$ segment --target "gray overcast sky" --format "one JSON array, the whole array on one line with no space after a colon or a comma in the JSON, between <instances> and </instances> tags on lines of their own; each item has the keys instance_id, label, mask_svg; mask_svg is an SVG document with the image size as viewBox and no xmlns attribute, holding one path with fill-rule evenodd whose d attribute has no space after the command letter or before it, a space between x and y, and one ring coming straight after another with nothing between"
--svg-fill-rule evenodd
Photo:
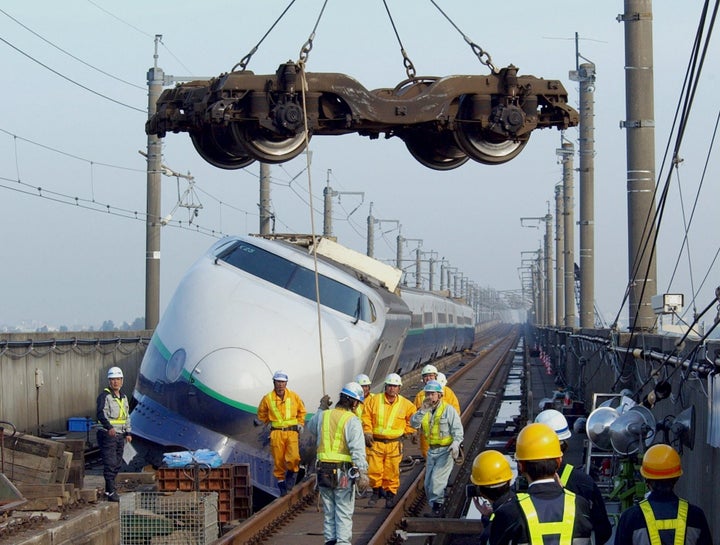
<instances>
[{"instance_id":1,"label":"gray overcast sky","mask_svg":"<svg viewBox=\"0 0 720 545\"><path fill-rule=\"evenodd\" d=\"M104 0L5 2L0 13L0 54L6 79L0 111L0 186L4 259L0 272L0 325L32 320L52 326L95 325L109 318L119 324L144 315L145 223L132 217L144 211L146 194L145 160L137 151L145 149L146 72L153 64L154 34L162 34L158 64L168 75L213 76L228 71L252 49L287 5L286 0L255 2L167 0L111 2ZM317 136L311 141L312 159L311 176L316 212L316 230L321 231L321 195L328 173L334 190L365 192L363 204L355 197L345 195L335 209L334 231L342 244L364 252L365 223L371 201L376 218L400 220L404 237L423 239L423 249L435 251L479 284L501 290L518 290L521 252L538 249L544 232L520 225L520 218L544 216L562 174L555 152L560 143L560 131L535 131L523 153L509 164L491 167L472 162L450 172L432 171L416 162L398 139L372 141L354 134L340 137ZM523 3L514 14L482 0L437 1L468 37L491 54L495 66L517 65L521 73L561 80L569 91L571 104L577 107L578 87L567 75L575 66L574 32L579 32L581 54L596 64L596 301L608 321L618 312L627 281L627 231L625 132L618 125L625 117L624 80L624 28L616 20L624 2L573 0ZM716 205L719 199L717 160L711 156L690 237L691 260L682 257L673 286L667 287L683 239L681 193L687 218L699 186L717 114L717 44L711 44L706 72L699 87L681 155L684 160L674 180L658 252L658 274L661 291L684 292L688 303L709 269L719 245ZM369 89L394 86L406 77L399 46L381 0L357 2L330 1L316 32L307 67L311 72L340 72L352 76ZM164 165L194 176L201 209L194 223L205 230L232 234L258 232L258 164L241 171L222 171L201 160L186 134L170 135L164 140ZM700 3L656 1L654 5L654 50L657 165L660 169L701 8ZM487 74L459 34L428 0L388 0L400 37L419 75ZM273 74L281 62L297 59L323 4L318 0L298 0L253 56L248 68L258 74ZM279 232L309 232L308 181L304 156L271 168L273 208ZM161 314L184 271L215 239L205 234L170 226L162 229ZM163 177L163 214L171 213L187 184ZM394 258L396 231L389 231L375 241L376 257ZM706 307L718 282L717 264L699 294L697 307ZM103 212L62 203L68 196L96 204ZM188 212L181 208L172 216L187 225ZM57 47L118 79L112 78L68 56ZM577 147L577 130L566 132Z\"/></svg>"}]
</instances>

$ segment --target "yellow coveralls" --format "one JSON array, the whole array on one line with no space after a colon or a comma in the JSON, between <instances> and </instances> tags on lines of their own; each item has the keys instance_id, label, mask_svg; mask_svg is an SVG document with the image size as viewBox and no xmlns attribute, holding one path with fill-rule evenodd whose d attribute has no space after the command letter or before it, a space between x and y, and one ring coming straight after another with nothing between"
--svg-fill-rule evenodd
<instances>
[{"instance_id":1,"label":"yellow coveralls","mask_svg":"<svg viewBox=\"0 0 720 545\"><path fill-rule=\"evenodd\" d=\"M257 417L262 422L271 425L270 442L270 447L274 462L274 476L280 481L284 481L286 477L286 472L298 473L300 461L299 444L299 426L305 425L306 410L303 402L297 394L286 388L283 400L278 396L274 390L265 395L258 406Z\"/></svg>"},{"instance_id":2,"label":"yellow coveralls","mask_svg":"<svg viewBox=\"0 0 720 545\"><path fill-rule=\"evenodd\" d=\"M400 483L399 479L400 471L399 467L402 456L402 447L401 440L406 433L412 433L416 430L409 425L410 417L416 412L416 408L410 400L398 394L393 403L390 403L384 393L379 393L372 396L364 405L362 416L363 432L372 434L374 443L367 450L367 455L369 468L368 473L371 488L379 487L396 495Z\"/></svg>"}]
</instances>

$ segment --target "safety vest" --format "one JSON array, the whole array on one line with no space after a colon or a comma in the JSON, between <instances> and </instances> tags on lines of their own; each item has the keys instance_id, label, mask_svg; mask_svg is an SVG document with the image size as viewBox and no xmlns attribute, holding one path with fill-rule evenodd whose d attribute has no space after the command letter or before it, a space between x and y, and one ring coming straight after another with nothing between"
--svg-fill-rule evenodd
<instances>
[{"instance_id":1,"label":"safety vest","mask_svg":"<svg viewBox=\"0 0 720 545\"><path fill-rule=\"evenodd\" d=\"M124 404L122 395L119 397L115 397L113 393L108 387L103 390L106 392L117 402L119 409L118 417L115 419L108 419L110 423L113 427L118 426L123 427L127 422L128 415Z\"/></svg>"},{"instance_id":2,"label":"safety vest","mask_svg":"<svg viewBox=\"0 0 720 545\"><path fill-rule=\"evenodd\" d=\"M424 415L421 423L423 434L428 440L428 444L431 446L446 446L451 444L453 440L452 436L441 436L440 431L440 420L444 412L446 405L445 401L441 401L433 414L429 411Z\"/></svg>"},{"instance_id":3,"label":"safety vest","mask_svg":"<svg viewBox=\"0 0 720 545\"><path fill-rule=\"evenodd\" d=\"M650 503L646 500L642 500L639 504L644 517L651 545L661 545L659 530L674 530L674 545L684 545L686 532L688 509L688 501L679 498L677 518L671 519L656 519Z\"/></svg>"},{"instance_id":4,"label":"safety vest","mask_svg":"<svg viewBox=\"0 0 720 545\"><path fill-rule=\"evenodd\" d=\"M274 391L270 391L266 396L269 408L272 414L275 418L271 423L271 428L282 428L297 425L299 420L292 414L297 412L292 410L292 397L286 394L285 405L285 413L283 417L276 402L276 396Z\"/></svg>"},{"instance_id":5,"label":"safety vest","mask_svg":"<svg viewBox=\"0 0 720 545\"><path fill-rule=\"evenodd\" d=\"M575 494L564 489L564 497L563 520L554 522L539 522L537 511L528 493L518 493L517 496L521 507L525 515L528 525L528 531L531 545L542 545L545 535L559 535L559 545L571 545L572 543L575 514Z\"/></svg>"},{"instance_id":6,"label":"safety vest","mask_svg":"<svg viewBox=\"0 0 720 545\"><path fill-rule=\"evenodd\" d=\"M560 480L563 487L566 487L573 469L575 468L570 464L566 464L561 475L560 476Z\"/></svg>"},{"instance_id":7,"label":"safety vest","mask_svg":"<svg viewBox=\"0 0 720 545\"><path fill-rule=\"evenodd\" d=\"M398 395L389 412L387 412L384 394L377 394L383 396L378 403L378 407L376 423L372 434L389 438L398 438L404 434L404 427L401 429L396 429L391 427L395 420L402 404L402 398Z\"/></svg>"},{"instance_id":8,"label":"safety vest","mask_svg":"<svg viewBox=\"0 0 720 545\"><path fill-rule=\"evenodd\" d=\"M344 438L344 431L346 423L354 414L350 411L337 409L333 409L329 411L325 411L322 417L320 440L317 450L317 459L321 461L330 462L353 462L350 453Z\"/></svg>"}]
</instances>

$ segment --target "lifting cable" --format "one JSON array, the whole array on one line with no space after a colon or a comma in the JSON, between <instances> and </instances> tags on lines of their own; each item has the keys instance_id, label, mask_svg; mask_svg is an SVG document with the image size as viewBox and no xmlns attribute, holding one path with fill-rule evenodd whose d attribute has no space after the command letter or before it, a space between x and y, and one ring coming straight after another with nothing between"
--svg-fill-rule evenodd
<instances>
[{"instance_id":1,"label":"lifting cable","mask_svg":"<svg viewBox=\"0 0 720 545\"><path fill-rule=\"evenodd\" d=\"M489 68L494 75L500 72L493 64L490 54L472 41L469 37L464 34L460 29L450 18L437 4L434 0L429 0L448 21L461 35L481 63Z\"/></svg>"},{"instance_id":2,"label":"lifting cable","mask_svg":"<svg viewBox=\"0 0 720 545\"><path fill-rule=\"evenodd\" d=\"M391 14L386 0L382 0L389 18L390 22L399 44L401 53L403 57L403 63L406 69L406 73L409 80L415 79L416 73L415 68L409 57L408 57L396 27L395 23Z\"/></svg>"},{"instance_id":3,"label":"lifting cable","mask_svg":"<svg viewBox=\"0 0 720 545\"><path fill-rule=\"evenodd\" d=\"M234 65L230 72L235 72L239 66L241 72L244 72L251 58L265 39L284 16L296 0L291 0L287 7L283 11L273 24L269 28L260 40L251 50L251 51L242 58L241 61Z\"/></svg>"},{"instance_id":4,"label":"lifting cable","mask_svg":"<svg viewBox=\"0 0 720 545\"><path fill-rule=\"evenodd\" d=\"M311 168L311 157L309 149L309 135L306 93L308 87L305 67L309 54L312 49L314 36L327 4L328 0L325 0L312 31L308 39L301 49L297 63L300 77L303 115L306 164L308 183L310 217L313 261L314 266L318 335L322 392L326 396L325 370L323 348L322 322L318 267L317 248L319 241L316 236L314 214Z\"/></svg>"}]
</instances>

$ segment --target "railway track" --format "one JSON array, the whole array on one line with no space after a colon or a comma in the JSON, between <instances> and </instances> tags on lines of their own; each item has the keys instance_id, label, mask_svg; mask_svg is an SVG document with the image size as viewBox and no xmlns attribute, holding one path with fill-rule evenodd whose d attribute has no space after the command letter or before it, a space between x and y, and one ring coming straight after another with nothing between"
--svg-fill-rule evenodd
<instances>
[{"instance_id":1,"label":"railway track","mask_svg":"<svg viewBox=\"0 0 720 545\"><path fill-rule=\"evenodd\" d=\"M457 465L451 477L446 509L446 519L429 519L421 517L426 505L423 487L424 465L418 446L408 441L403 444L404 455L401 467L401 483L395 508L387 510L382 502L374 508L367 507L367 498L357 498L355 507L353 543L372 545L426 542L428 534L433 533L433 544L449 543L451 531L457 530L459 521L449 524L449 520L460 517L465 501L465 485L469 480L472 461L485 443L501 397L495 394L501 390L507 373L510 352L516 346L519 333L518 327L501 324L489 330L480 333L471 353L450 355L433 363L448 376L448 381L460 402L465 433L465 455L463 465ZM322 543L322 518L314 475L310 475L292 490L287 496L277 499L228 532L215 543L221 545L287 544L305 545ZM419 371L403 376L404 385L401 393L412 400L422 384ZM468 531L477 530L477 521L467 521ZM432 532L421 531L427 526Z\"/></svg>"}]
</instances>

